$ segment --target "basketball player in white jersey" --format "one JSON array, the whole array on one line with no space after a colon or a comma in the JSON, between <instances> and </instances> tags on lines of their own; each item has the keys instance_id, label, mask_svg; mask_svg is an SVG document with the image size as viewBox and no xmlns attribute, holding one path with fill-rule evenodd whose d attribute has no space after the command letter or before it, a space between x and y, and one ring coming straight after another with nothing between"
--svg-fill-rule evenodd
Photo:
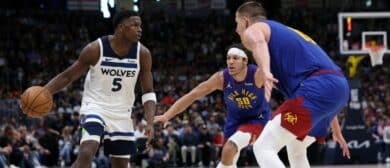
<instances>
[{"instance_id":1,"label":"basketball player in white jersey","mask_svg":"<svg viewBox=\"0 0 390 168\"><path fill-rule=\"evenodd\" d=\"M99 147L100 143L104 143L104 148L105 152L111 159L111 167L115 168L122 167L128 167L130 155L135 153L135 142L134 131L131 116L132 108L135 98L134 89L139 75L143 94L142 97L142 102L144 106L145 117L148 122L146 133L150 139L153 135L153 118L155 109L156 97L153 91L153 80L151 71L152 63L151 55L148 49L139 42L142 33L141 24L141 19L135 12L129 11L120 11L114 18L113 23L115 31L113 35L104 36L90 43L82 50L78 59L75 63L51 80L45 87L53 94L60 90L75 80L80 78L87 70L89 70L85 80L83 97L80 112L83 116L81 120L82 135L81 139L80 152L72 167L77 168L82 168L91 167L91 163Z\"/></svg>"}]
</instances>

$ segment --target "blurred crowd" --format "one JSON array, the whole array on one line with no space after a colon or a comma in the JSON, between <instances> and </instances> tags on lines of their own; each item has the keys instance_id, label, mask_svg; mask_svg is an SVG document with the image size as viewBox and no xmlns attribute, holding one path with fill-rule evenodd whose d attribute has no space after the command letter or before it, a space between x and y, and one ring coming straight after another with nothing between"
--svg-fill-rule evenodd
<instances>
[{"instance_id":1,"label":"blurred crowd","mask_svg":"<svg viewBox=\"0 0 390 168\"><path fill-rule=\"evenodd\" d=\"M383 162L390 163L390 78L389 65L385 65L383 69L378 67L373 69L366 68L361 73L366 75L361 75L362 83L362 100L364 120L366 126L371 134L373 139L378 146L378 150L377 157L378 162Z\"/></svg>"},{"instance_id":2,"label":"blurred crowd","mask_svg":"<svg viewBox=\"0 0 390 168\"><path fill-rule=\"evenodd\" d=\"M74 160L78 153L80 106L83 84L83 77L55 95L55 107L44 119L29 119L20 111L18 103L21 92L32 85L43 85L50 79L74 62L83 46L101 36L112 32L110 21L102 18L98 13L87 13L52 11L7 11L0 11L1 28L0 45L0 168L5 165L14 165L22 167L50 166L69 166ZM165 112L175 101L213 73L225 67L225 58L226 48L233 43L240 42L235 32L234 16L226 13L210 13L208 17L196 17L170 16L163 13L151 15L143 14L143 37L141 41L150 49L153 57L153 75L159 102L156 115ZM173 119L165 129L160 124L155 124L155 139L151 142L152 150L145 150L146 138L144 134L145 123L141 101L137 99L132 114L137 142L138 153L132 159L131 164L136 166L165 167L178 165L185 166L213 166L218 161L224 141L223 128L225 120L225 110L222 92L216 92L197 101L182 114ZM390 126L389 116L390 112L389 66L370 67L368 63L363 63L359 69L357 78L362 80L364 116L367 128L377 140L384 143L384 131L386 126ZM289 9L273 15L273 18L305 32L318 42L346 73L346 58L338 54L337 44L337 12L327 11ZM250 147L242 152L238 165L254 165L255 161ZM96 155L94 167L107 167L109 160L103 153L102 147ZM272 109L276 108L284 99L276 92L271 102ZM340 115L341 119L345 111ZM141 93L137 92L139 98Z\"/></svg>"}]
</instances>

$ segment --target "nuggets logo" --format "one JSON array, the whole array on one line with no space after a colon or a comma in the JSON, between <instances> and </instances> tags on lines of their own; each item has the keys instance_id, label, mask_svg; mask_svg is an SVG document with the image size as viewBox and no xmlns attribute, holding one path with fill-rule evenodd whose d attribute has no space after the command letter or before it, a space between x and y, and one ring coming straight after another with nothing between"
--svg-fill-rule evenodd
<instances>
[{"instance_id":1,"label":"nuggets logo","mask_svg":"<svg viewBox=\"0 0 390 168\"><path fill-rule=\"evenodd\" d=\"M236 102L239 108L244 109L248 109L253 108L251 102L251 100L255 100L256 98L256 96L251 92L245 89L242 89L241 92L237 91L237 90L229 94L228 98L231 100Z\"/></svg>"},{"instance_id":2,"label":"nuggets logo","mask_svg":"<svg viewBox=\"0 0 390 168\"><path fill-rule=\"evenodd\" d=\"M283 119L289 123L293 125L295 125L297 123L298 119L297 115L292 113L293 112L288 112L284 114L284 118Z\"/></svg>"}]
</instances>

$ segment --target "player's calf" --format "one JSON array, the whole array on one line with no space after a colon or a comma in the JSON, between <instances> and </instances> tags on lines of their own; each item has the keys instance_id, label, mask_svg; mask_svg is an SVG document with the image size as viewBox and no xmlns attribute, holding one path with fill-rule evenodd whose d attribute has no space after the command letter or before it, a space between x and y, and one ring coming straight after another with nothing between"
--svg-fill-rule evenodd
<instances>
[{"instance_id":1,"label":"player's calf","mask_svg":"<svg viewBox=\"0 0 390 168\"><path fill-rule=\"evenodd\" d=\"M238 131L232 135L224 146L222 150L221 162L218 164L217 168L235 168L238 160L241 149L245 147L249 144L251 137L251 133L244 132L240 131Z\"/></svg>"},{"instance_id":2,"label":"player's calf","mask_svg":"<svg viewBox=\"0 0 390 168\"><path fill-rule=\"evenodd\" d=\"M222 150L221 163L224 165L233 165L233 159L235 154L239 152L239 151L236 144L233 144L235 143L229 140L224 146Z\"/></svg>"},{"instance_id":3,"label":"player's calf","mask_svg":"<svg viewBox=\"0 0 390 168\"><path fill-rule=\"evenodd\" d=\"M113 157L111 157L111 167L114 168L127 168L129 165L129 159L125 158Z\"/></svg>"},{"instance_id":4,"label":"player's calf","mask_svg":"<svg viewBox=\"0 0 390 168\"><path fill-rule=\"evenodd\" d=\"M84 141L80 146L79 154L75 162L73 163L72 168L78 168L91 167L91 164L96 152L97 151L99 147L99 143L95 141L89 140L88 141Z\"/></svg>"}]
</instances>

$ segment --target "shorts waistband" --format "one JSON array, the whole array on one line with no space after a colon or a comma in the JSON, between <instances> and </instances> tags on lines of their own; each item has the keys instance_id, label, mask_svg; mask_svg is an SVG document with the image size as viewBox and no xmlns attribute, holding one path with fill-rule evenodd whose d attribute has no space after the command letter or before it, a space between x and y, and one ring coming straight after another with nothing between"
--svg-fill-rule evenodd
<instances>
[{"instance_id":1,"label":"shorts waistband","mask_svg":"<svg viewBox=\"0 0 390 168\"><path fill-rule=\"evenodd\" d=\"M340 71L335 70L331 69L323 69L321 70L315 71L308 76L309 77L316 76L324 74L336 74L334 75L344 76L344 74Z\"/></svg>"},{"instance_id":2,"label":"shorts waistband","mask_svg":"<svg viewBox=\"0 0 390 168\"><path fill-rule=\"evenodd\" d=\"M310 74L303 80L294 88L293 93L300 87L302 86L302 82L306 79L311 77L325 74L334 74L339 76L344 77L344 74L340 71L335 70L331 69L323 69L321 70L315 71Z\"/></svg>"}]
</instances>

